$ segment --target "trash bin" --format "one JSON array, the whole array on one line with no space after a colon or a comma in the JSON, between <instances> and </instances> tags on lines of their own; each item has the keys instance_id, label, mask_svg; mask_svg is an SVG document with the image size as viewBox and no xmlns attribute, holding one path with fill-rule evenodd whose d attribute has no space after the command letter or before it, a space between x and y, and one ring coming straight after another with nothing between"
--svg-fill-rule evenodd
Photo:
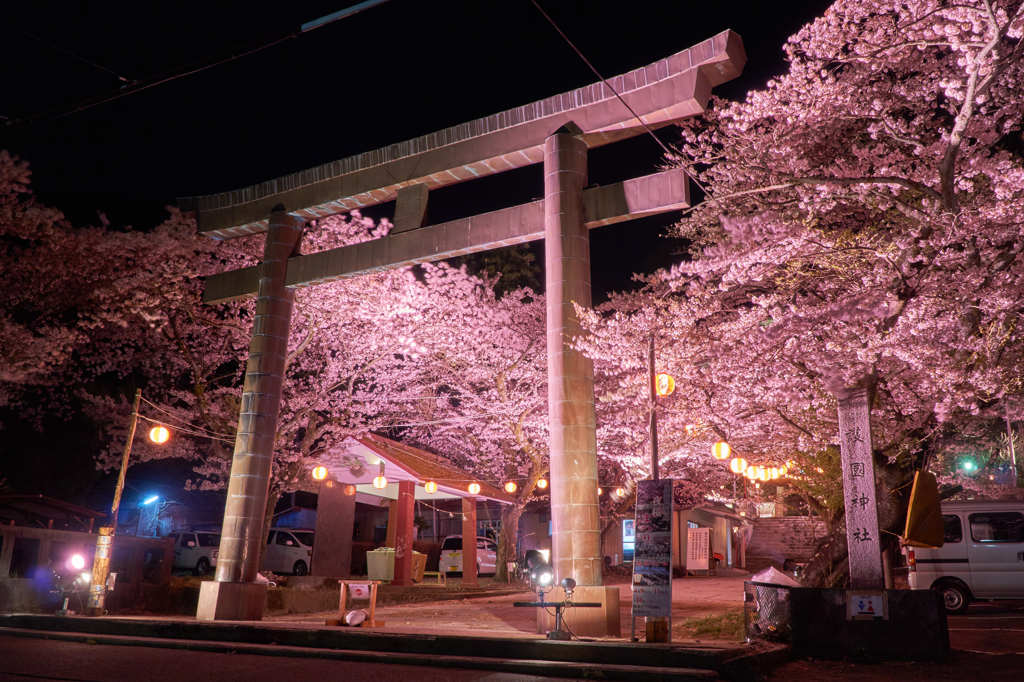
<instances>
[{"instance_id":1,"label":"trash bin","mask_svg":"<svg viewBox=\"0 0 1024 682\"><path fill-rule=\"evenodd\" d=\"M415 582L422 582L423 580L427 557L426 554L413 550L412 569L412 580Z\"/></svg>"},{"instance_id":2,"label":"trash bin","mask_svg":"<svg viewBox=\"0 0 1024 682\"><path fill-rule=\"evenodd\" d=\"M374 549L366 552L367 561L367 568L368 578L372 580L391 581L394 576L394 560L395 552L394 548L386 547Z\"/></svg>"}]
</instances>

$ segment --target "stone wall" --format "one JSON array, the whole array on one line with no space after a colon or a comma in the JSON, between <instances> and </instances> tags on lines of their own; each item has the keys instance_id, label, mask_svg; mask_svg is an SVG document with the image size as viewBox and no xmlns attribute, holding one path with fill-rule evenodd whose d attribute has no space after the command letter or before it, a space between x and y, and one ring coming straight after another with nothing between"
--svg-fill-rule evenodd
<instances>
[{"instance_id":1,"label":"stone wall","mask_svg":"<svg viewBox=\"0 0 1024 682\"><path fill-rule=\"evenodd\" d=\"M754 523L754 531L747 549L747 568L755 572L770 565L783 570L787 561L800 563L807 562L813 553L816 542L827 533L825 523L816 517L794 516L785 517L759 518Z\"/></svg>"}]
</instances>

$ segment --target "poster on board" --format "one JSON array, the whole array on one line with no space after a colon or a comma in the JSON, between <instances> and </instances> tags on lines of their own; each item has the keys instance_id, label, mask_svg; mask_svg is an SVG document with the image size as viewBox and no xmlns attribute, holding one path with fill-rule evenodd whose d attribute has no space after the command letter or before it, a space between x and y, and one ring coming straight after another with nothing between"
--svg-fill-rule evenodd
<instances>
[{"instance_id":1,"label":"poster on board","mask_svg":"<svg viewBox=\"0 0 1024 682\"><path fill-rule=\"evenodd\" d=\"M669 617L671 612L671 557L672 519L672 493L673 481L669 479L638 481L634 530L635 536L633 561L632 598L632 617Z\"/></svg>"},{"instance_id":2,"label":"poster on board","mask_svg":"<svg viewBox=\"0 0 1024 682\"><path fill-rule=\"evenodd\" d=\"M711 528L688 528L687 539L686 566L688 570L709 570L710 548L710 536Z\"/></svg>"}]
</instances>

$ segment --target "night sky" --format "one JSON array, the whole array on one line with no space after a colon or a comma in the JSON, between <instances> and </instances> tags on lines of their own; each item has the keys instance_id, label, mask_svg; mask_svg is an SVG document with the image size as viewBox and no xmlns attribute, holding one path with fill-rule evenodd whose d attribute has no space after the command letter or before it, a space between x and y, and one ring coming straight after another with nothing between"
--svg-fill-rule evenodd
<instances>
[{"instance_id":1,"label":"night sky","mask_svg":"<svg viewBox=\"0 0 1024 682\"><path fill-rule=\"evenodd\" d=\"M60 116L85 100L118 92L121 86L204 65L292 34L304 23L356 3L351 0L295 3L22 3L6 8L2 31L3 71L0 81L0 145L32 162L35 192L80 224L95 223L100 210L116 225L151 226L163 220L163 207L179 196L225 191L424 134L594 82L596 78L529 1L394 0L234 61L86 110ZM738 98L784 68L781 48L785 38L829 4L822 2L731 2L541 0L543 7L606 78L651 63L731 27L743 37L749 61L742 77L715 90L721 97ZM595 286L624 286L630 273L663 263L664 255L648 254L652 243L635 235L657 234L670 219L658 218L594 232ZM502 177L431 194L430 219L434 222L528 200L542 196L540 168L535 166ZM662 153L654 141L646 136L591 152L590 182L601 184L655 171Z\"/></svg>"},{"instance_id":2,"label":"night sky","mask_svg":"<svg viewBox=\"0 0 1024 682\"><path fill-rule=\"evenodd\" d=\"M181 196L229 190L424 134L595 82L595 76L528 0L395 0L233 61L85 110L68 113L86 100L116 93L121 87L208 64L293 34L304 23L356 3L352 0L269 3L25 2L5 6L0 36L0 145L32 163L34 191L47 203L65 211L75 224L96 224L101 210L113 224L150 228L164 219L164 206ZM829 2L732 2L539 0L544 8L604 76L610 77L663 58L730 27L742 36L749 59L743 76L714 90L717 95L737 100L784 69L782 46L786 38L823 11ZM655 238L675 218L669 215L602 228L591 233L595 301L607 291L628 286L631 274L669 264L675 246ZM540 165L430 193L429 223L537 199L543 195ZM590 182L602 184L656 171L662 150L647 135L590 152ZM658 133L669 142L675 133L666 128Z\"/></svg>"}]
</instances>

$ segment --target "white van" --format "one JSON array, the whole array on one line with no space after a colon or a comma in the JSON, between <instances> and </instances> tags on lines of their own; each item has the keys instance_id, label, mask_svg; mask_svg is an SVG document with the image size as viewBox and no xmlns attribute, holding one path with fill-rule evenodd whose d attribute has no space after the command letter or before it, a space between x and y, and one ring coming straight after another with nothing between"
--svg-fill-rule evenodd
<instances>
[{"instance_id":1,"label":"white van","mask_svg":"<svg viewBox=\"0 0 1024 682\"><path fill-rule=\"evenodd\" d=\"M968 501L942 503L941 507L945 529L944 545L938 549L904 547L909 571L908 576L911 589L935 589L942 593L946 611L953 614L964 612L972 600L1024 599L1024 502Z\"/></svg>"},{"instance_id":2,"label":"white van","mask_svg":"<svg viewBox=\"0 0 1024 682\"><path fill-rule=\"evenodd\" d=\"M312 560L314 530L274 528L269 533L260 570L268 571L279 574L308 575Z\"/></svg>"},{"instance_id":3,"label":"white van","mask_svg":"<svg viewBox=\"0 0 1024 682\"><path fill-rule=\"evenodd\" d=\"M191 570L195 576L208 574L216 565L220 541L220 533L197 531L179 531L169 535L174 541L174 555L173 568Z\"/></svg>"},{"instance_id":4,"label":"white van","mask_svg":"<svg viewBox=\"0 0 1024 682\"><path fill-rule=\"evenodd\" d=\"M442 545L439 562L439 571L443 573L454 572L461 573L463 569L462 560L463 539L461 535L452 535L445 538ZM477 575L494 574L496 569L497 544L491 539L484 537L477 537Z\"/></svg>"}]
</instances>

